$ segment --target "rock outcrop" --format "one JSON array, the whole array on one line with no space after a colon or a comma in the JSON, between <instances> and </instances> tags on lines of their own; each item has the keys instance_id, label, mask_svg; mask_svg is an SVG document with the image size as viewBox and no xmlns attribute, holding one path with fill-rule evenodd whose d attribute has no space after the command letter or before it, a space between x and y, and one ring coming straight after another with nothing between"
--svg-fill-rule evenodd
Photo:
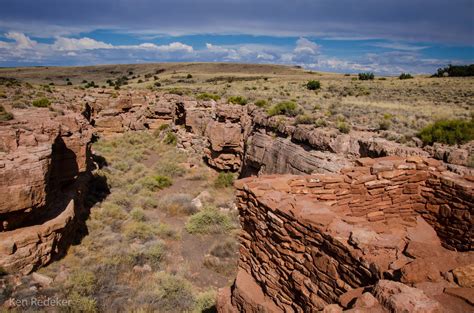
<instances>
[{"instance_id":1,"label":"rock outcrop","mask_svg":"<svg viewBox=\"0 0 474 313\"><path fill-rule=\"evenodd\" d=\"M18 272L27 273L40 266L46 264L70 242L77 225L77 216L81 212L90 174L90 155L89 144L92 133L90 126L82 116L71 112L60 115L47 109L25 109L16 111L14 120L0 124L0 217L0 267L10 272Z\"/></svg>"},{"instance_id":2,"label":"rock outcrop","mask_svg":"<svg viewBox=\"0 0 474 313\"><path fill-rule=\"evenodd\" d=\"M469 269L474 260L472 225L471 214L473 210L474 183L465 178L448 172L439 161L417 157L385 157L377 159L364 158L357 161L358 166L342 169L339 174L289 175L274 175L242 179L236 182L238 205L242 228L239 267L239 273L232 288L220 291L218 307L220 312L314 312L320 310L339 312L345 309L363 312L451 312L450 304L459 300L444 291L454 289L460 294L466 294L470 279ZM461 302L465 309L473 310L467 301Z\"/></svg>"}]
</instances>

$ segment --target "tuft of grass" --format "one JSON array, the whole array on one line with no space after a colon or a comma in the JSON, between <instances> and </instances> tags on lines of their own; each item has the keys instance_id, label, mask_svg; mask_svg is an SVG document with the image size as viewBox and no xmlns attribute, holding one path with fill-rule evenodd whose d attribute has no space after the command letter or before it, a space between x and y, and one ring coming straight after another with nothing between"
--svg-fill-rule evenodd
<instances>
[{"instance_id":1,"label":"tuft of grass","mask_svg":"<svg viewBox=\"0 0 474 313\"><path fill-rule=\"evenodd\" d=\"M344 121L338 121L336 125L336 128L342 133L347 134L349 133L351 129L349 125Z\"/></svg>"},{"instance_id":2,"label":"tuft of grass","mask_svg":"<svg viewBox=\"0 0 474 313\"><path fill-rule=\"evenodd\" d=\"M217 296L217 293L213 290L207 290L209 291L202 292L200 293L196 296L194 308L192 312L194 313L211 312L215 312L215 304Z\"/></svg>"},{"instance_id":3,"label":"tuft of grass","mask_svg":"<svg viewBox=\"0 0 474 313\"><path fill-rule=\"evenodd\" d=\"M273 106L267 110L267 114L270 116L283 115L290 116L294 116L298 115L301 110L300 109L296 103L292 101L284 101L286 102L281 102Z\"/></svg>"},{"instance_id":4,"label":"tuft of grass","mask_svg":"<svg viewBox=\"0 0 474 313\"><path fill-rule=\"evenodd\" d=\"M146 220L145 212L140 208L135 208L130 211L130 215L133 220L137 222L141 222Z\"/></svg>"},{"instance_id":5,"label":"tuft of grass","mask_svg":"<svg viewBox=\"0 0 474 313\"><path fill-rule=\"evenodd\" d=\"M263 108L268 106L268 102L266 100L262 99L260 100L254 101L256 102L254 104L258 107Z\"/></svg>"},{"instance_id":6,"label":"tuft of grass","mask_svg":"<svg viewBox=\"0 0 474 313\"><path fill-rule=\"evenodd\" d=\"M247 104L247 99L245 97L239 96L232 96L228 98L228 102L234 104L243 105Z\"/></svg>"},{"instance_id":7,"label":"tuft of grass","mask_svg":"<svg viewBox=\"0 0 474 313\"><path fill-rule=\"evenodd\" d=\"M306 114L302 114L297 116L294 122L295 125L304 124L312 124L315 122L315 118L313 116Z\"/></svg>"},{"instance_id":8,"label":"tuft of grass","mask_svg":"<svg viewBox=\"0 0 474 313\"><path fill-rule=\"evenodd\" d=\"M214 186L218 188L225 188L230 187L232 186L235 179L235 177L233 173L227 172L220 172L214 182Z\"/></svg>"},{"instance_id":9,"label":"tuft of grass","mask_svg":"<svg viewBox=\"0 0 474 313\"><path fill-rule=\"evenodd\" d=\"M155 225L141 221L130 221L122 226L122 231L126 238L131 239L138 239L146 241L152 239L157 235L158 231Z\"/></svg>"},{"instance_id":10,"label":"tuft of grass","mask_svg":"<svg viewBox=\"0 0 474 313\"><path fill-rule=\"evenodd\" d=\"M141 184L146 188L151 191L155 191L166 188L172 185L172 181L169 177L161 175L157 175L155 176L148 176L142 179L141 180Z\"/></svg>"},{"instance_id":11,"label":"tuft of grass","mask_svg":"<svg viewBox=\"0 0 474 313\"><path fill-rule=\"evenodd\" d=\"M49 99L47 98L41 98L34 100L32 103L33 106L38 107L44 108L45 107L49 107L51 103Z\"/></svg>"},{"instance_id":12,"label":"tuft of grass","mask_svg":"<svg viewBox=\"0 0 474 313\"><path fill-rule=\"evenodd\" d=\"M231 219L228 215L221 212L214 208L206 208L201 211L191 216L185 226L186 230L192 234L208 234L225 233L229 231L234 228L234 226Z\"/></svg>"},{"instance_id":13,"label":"tuft of grass","mask_svg":"<svg viewBox=\"0 0 474 313\"><path fill-rule=\"evenodd\" d=\"M170 131L168 131L164 139L163 140L164 143L166 144L175 146L177 143L177 138L176 134Z\"/></svg>"},{"instance_id":14,"label":"tuft of grass","mask_svg":"<svg viewBox=\"0 0 474 313\"><path fill-rule=\"evenodd\" d=\"M216 101L220 100L221 97L218 95L210 93L202 93L197 96L197 99L205 101L213 100Z\"/></svg>"},{"instance_id":15,"label":"tuft of grass","mask_svg":"<svg viewBox=\"0 0 474 313\"><path fill-rule=\"evenodd\" d=\"M418 134L418 137L422 140L425 145L431 145L436 142L443 143L450 145L459 144L463 144L469 141L474 140L474 119L469 120L440 120L423 128Z\"/></svg>"}]
</instances>

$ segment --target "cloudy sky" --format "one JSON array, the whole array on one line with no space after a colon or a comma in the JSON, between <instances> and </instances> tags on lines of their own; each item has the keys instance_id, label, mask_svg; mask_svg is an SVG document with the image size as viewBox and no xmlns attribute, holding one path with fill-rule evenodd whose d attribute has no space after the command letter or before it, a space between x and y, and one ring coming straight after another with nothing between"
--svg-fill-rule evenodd
<instances>
[{"instance_id":1,"label":"cloudy sky","mask_svg":"<svg viewBox=\"0 0 474 313\"><path fill-rule=\"evenodd\" d=\"M454 64L474 63L474 0L236 0L0 0L0 66L65 65L190 61L211 61L290 64L303 66L309 69L342 72L372 71L387 74L397 74L401 72L432 73L439 67Z\"/></svg>"}]
</instances>

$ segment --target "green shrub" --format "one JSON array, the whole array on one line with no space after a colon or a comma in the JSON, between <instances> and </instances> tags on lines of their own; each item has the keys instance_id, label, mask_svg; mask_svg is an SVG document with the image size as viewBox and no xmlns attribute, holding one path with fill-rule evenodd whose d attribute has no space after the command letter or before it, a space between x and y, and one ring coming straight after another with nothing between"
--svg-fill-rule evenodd
<instances>
[{"instance_id":1,"label":"green shrub","mask_svg":"<svg viewBox=\"0 0 474 313\"><path fill-rule=\"evenodd\" d=\"M400 80L411 79L414 77L411 74L407 73L402 73L399 77Z\"/></svg>"},{"instance_id":2,"label":"green shrub","mask_svg":"<svg viewBox=\"0 0 474 313\"><path fill-rule=\"evenodd\" d=\"M316 123L314 123L316 127L323 127L327 126L327 124L326 120L322 119L323 118L319 118L314 122Z\"/></svg>"},{"instance_id":3,"label":"green shrub","mask_svg":"<svg viewBox=\"0 0 474 313\"><path fill-rule=\"evenodd\" d=\"M33 106L38 107L49 107L51 103L49 99L47 98L41 98L34 100L32 103Z\"/></svg>"},{"instance_id":4,"label":"green shrub","mask_svg":"<svg viewBox=\"0 0 474 313\"><path fill-rule=\"evenodd\" d=\"M187 74L186 78L189 79L193 78L192 74Z\"/></svg>"},{"instance_id":5,"label":"green shrub","mask_svg":"<svg viewBox=\"0 0 474 313\"><path fill-rule=\"evenodd\" d=\"M336 128L342 133L347 134L349 133L351 128L350 127L347 123L343 121L339 121L338 123L337 121Z\"/></svg>"},{"instance_id":6,"label":"green shrub","mask_svg":"<svg viewBox=\"0 0 474 313\"><path fill-rule=\"evenodd\" d=\"M268 102L266 100L262 99L260 100L255 101L254 105L255 104L258 107L262 108L268 106Z\"/></svg>"},{"instance_id":7,"label":"green shrub","mask_svg":"<svg viewBox=\"0 0 474 313\"><path fill-rule=\"evenodd\" d=\"M213 100L216 101L220 100L221 97L218 95L210 93L202 93L197 96L197 99L205 101Z\"/></svg>"},{"instance_id":8,"label":"green shrub","mask_svg":"<svg viewBox=\"0 0 474 313\"><path fill-rule=\"evenodd\" d=\"M159 241L153 241L146 244L144 249L138 252L132 253L133 263L140 265L148 264L154 268L159 268L159 267L165 256L165 248L163 243Z\"/></svg>"},{"instance_id":9,"label":"green shrub","mask_svg":"<svg viewBox=\"0 0 474 313\"><path fill-rule=\"evenodd\" d=\"M232 96L228 98L228 102L234 104L244 105L247 104L247 99L245 97L239 96Z\"/></svg>"},{"instance_id":10,"label":"green shrub","mask_svg":"<svg viewBox=\"0 0 474 313\"><path fill-rule=\"evenodd\" d=\"M168 124L161 124L158 128L159 131L163 131L169 129L170 127L170 125Z\"/></svg>"},{"instance_id":11,"label":"green shrub","mask_svg":"<svg viewBox=\"0 0 474 313\"><path fill-rule=\"evenodd\" d=\"M374 74L370 72L365 72L367 73L360 73L358 74L359 80L373 80L374 78Z\"/></svg>"},{"instance_id":12,"label":"green shrub","mask_svg":"<svg viewBox=\"0 0 474 313\"><path fill-rule=\"evenodd\" d=\"M70 289L72 293L73 292L77 292L80 296L88 296L92 294L96 288L97 279L94 273L86 270L78 269L73 272L68 278L65 284L66 288Z\"/></svg>"},{"instance_id":13,"label":"green shrub","mask_svg":"<svg viewBox=\"0 0 474 313\"><path fill-rule=\"evenodd\" d=\"M92 313L98 312L97 306L97 302L95 299L88 296L83 296L76 292L72 292L67 298L72 304L73 309L71 309L71 312ZM70 310L65 310L68 311Z\"/></svg>"},{"instance_id":14,"label":"green shrub","mask_svg":"<svg viewBox=\"0 0 474 313\"><path fill-rule=\"evenodd\" d=\"M451 145L457 144L461 144L465 143L474 139L474 119L469 120L441 120L429 125L424 128L418 133L418 137L422 140L425 145L431 145L436 142L443 143Z\"/></svg>"},{"instance_id":15,"label":"green shrub","mask_svg":"<svg viewBox=\"0 0 474 313\"><path fill-rule=\"evenodd\" d=\"M149 176L141 179L140 181L141 185L151 191L155 191L158 190L163 189L172 185L172 181L169 177L161 175L157 175L152 177Z\"/></svg>"},{"instance_id":16,"label":"green shrub","mask_svg":"<svg viewBox=\"0 0 474 313\"><path fill-rule=\"evenodd\" d=\"M318 80L311 80L306 84L306 88L309 90L317 90L321 88L321 84L320 83Z\"/></svg>"},{"instance_id":17,"label":"green shrub","mask_svg":"<svg viewBox=\"0 0 474 313\"><path fill-rule=\"evenodd\" d=\"M214 208L206 208L201 211L191 216L185 226L187 231L192 234L208 234L225 233L234 228L231 218L228 215L221 212Z\"/></svg>"},{"instance_id":18,"label":"green shrub","mask_svg":"<svg viewBox=\"0 0 474 313\"><path fill-rule=\"evenodd\" d=\"M176 145L177 143L177 138L176 134L170 131L169 133L168 131L163 141L165 144L172 145Z\"/></svg>"},{"instance_id":19,"label":"green shrub","mask_svg":"<svg viewBox=\"0 0 474 313\"><path fill-rule=\"evenodd\" d=\"M234 174L229 172L220 172L215 180L214 185L215 187L220 188L232 187L234 180Z\"/></svg>"},{"instance_id":20,"label":"green shrub","mask_svg":"<svg viewBox=\"0 0 474 313\"><path fill-rule=\"evenodd\" d=\"M195 302L192 290L192 285L185 279L177 276L168 274L164 272L157 273L158 282L155 290L156 294L156 300L160 312L189 312L193 307Z\"/></svg>"},{"instance_id":21,"label":"green shrub","mask_svg":"<svg viewBox=\"0 0 474 313\"><path fill-rule=\"evenodd\" d=\"M6 111L2 104L1 106L0 104L0 121L5 121L12 120L14 117L12 113Z\"/></svg>"},{"instance_id":22,"label":"green shrub","mask_svg":"<svg viewBox=\"0 0 474 313\"><path fill-rule=\"evenodd\" d=\"M140 208L135 208L130 211L130 215L132 218L134 220L138 222L141 221L145 221L146 219L146 217L144 211Z\"/></svg>"},{"instance_id":23,"label":"green shrub","mask_svg":"<svg viewBox=\"0 0 474 313\"><path fill-rule=\"evenodd\" d=\"M214 312L213 309L214 308L217 296L216 292L212 290L202 292L197 295L194 308L192 312L195 313L210 312Z\"/></svg>"},{"instance_id":24,"label":"green shrub","mask_svg":"<svg viewBox=\"0 0 474 313\"><path fill-rule=\"evenodd\" d=\"M270 116L282 115L291 116L297 116L300 111L299 107L298 106L295 102L289 101L284 101L286 102L281 102L275 105L268 109L267 114Z\"/></svg>"},{"instance_id":25,"label":"green shrub","mask_svg":"<svg viewBox=\"0 0 474 313\"><path fill-rule=\"evenodd\" d=\"M154 238L158 232L154 225L146 222L140 221L130 221L122 226L122 231L126 238L131 239L135 239L148 240Z\"/></svg>"},{"instance_id":26,"label":"green shrub","mask_svg":"<svg viewBox=\"0 0 474 313\"><path fill-rule=\"evenodd\" d=\"M304 124L312 124L315 122L315 118L314 117L307 114L302 114L297 116L294 123L295 125Z\"/></svg>"},{"instance_id":27,"label":"green shrub","mask_svg":"<svg viewBox=\"0 0 474 313\"><path fill-rule=\"evenodd\" d=\"M0 276L3 276L8 274L8 273L4 268L0 266Z\"/></svg>"}]
</instances>

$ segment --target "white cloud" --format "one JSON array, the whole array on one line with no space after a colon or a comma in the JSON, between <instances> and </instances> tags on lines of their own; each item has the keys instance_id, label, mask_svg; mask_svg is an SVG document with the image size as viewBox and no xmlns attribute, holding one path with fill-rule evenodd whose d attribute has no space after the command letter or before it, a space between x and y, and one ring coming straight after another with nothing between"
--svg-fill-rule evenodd
<instances>
[{"instance_id":1,"label":"white cloud","mask_svg":"<svg viewBox=\"0 0 474 313\"><path fill-rule=\"evenodd\" d=\"M22 33L18 32L9 32L5 34L5 37L9 39L14 40L17 48L20 49L30 49L34 48L37 44L37 42L29 38Z\"/></svg>"},{"instance_id":2,"label":"white cloud","mask_svg":"<svg viewBox=\"0 0 474 313\"><path fill-rule=\"evenodd\" d=\"M112 45L86 37L78 39L70 38L58 37L51 47L55 50L62 51L77 51L84 50L105 49L110 49L114 47Z\"/></svg>"},{"instance_id":3,"label":"white cloud","mask_svg":"<svg viewBox=\"0 0 474 313\"><path fill-rule=\"evenodd\" d=\"M382 43L378 43L372 44L372 46L396 50L409 51L421 51L421 50L429 48L429 46L424 46L412 45L403 43L393 42L384 42Z\"/></svg>"},{"instance_id":4,"label":"white cloud","mask_svg":"<svg viewBox=\"0 0 474 313\"><path fill-rule=\"evenodd\" d=\"M296 49L295 47L294 52L297 54L306 54L315 55L319 53L320 47L319 45L305 38L302 37L297 40L296 45Z\"/></svg>"}]
</instances>

